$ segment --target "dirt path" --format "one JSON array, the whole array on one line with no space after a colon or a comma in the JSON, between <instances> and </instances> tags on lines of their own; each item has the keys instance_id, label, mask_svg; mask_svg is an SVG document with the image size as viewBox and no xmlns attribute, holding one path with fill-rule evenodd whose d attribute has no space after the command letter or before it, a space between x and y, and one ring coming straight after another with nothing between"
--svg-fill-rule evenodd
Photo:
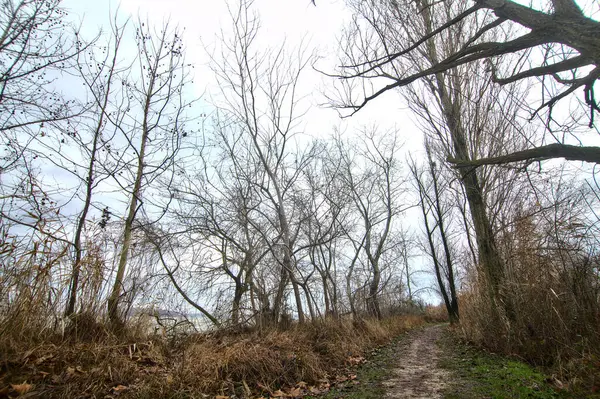
<instances>
[{"instance_id":1,"label":"dirt path","mask_svg":"<svg viewBox=\"0 0 600 399\"><path fill-rule=\"evenodd\" d=\"M387 392L386 397L391 399L398 398L408 399L429 398L441 398L449 377L448 371L442 369L437 365L442 352L436 343L443 334L444 326L436 325L411 332L409 336L399 344L396 355L397 363L391 371L391 378L383 383Z\"/></svg>"}]
</instances>

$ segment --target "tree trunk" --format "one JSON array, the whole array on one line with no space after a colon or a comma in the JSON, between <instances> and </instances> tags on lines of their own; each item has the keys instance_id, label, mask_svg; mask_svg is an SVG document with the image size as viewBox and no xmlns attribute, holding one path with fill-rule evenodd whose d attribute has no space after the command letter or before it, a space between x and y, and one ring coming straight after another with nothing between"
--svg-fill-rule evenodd
<instances>
[{"instance_id":1,"label":"tree trunk","mask_svg":"<svg viewBox=\"0 0 600 399\"><path fill-rule=\"evenodd\" d=\"M300 293L299 284L293 275L293 273L290 273L292 285L293 290L296 303L297 310L298 316L298 322L302 324L303 323L305 322L305 317L303 309L302 300L301 294Z\"/></svg>"},{"instance_id":2,"label":"tree trunk","mask_svg":"<svg viewBox=\"0 0 600 399\"><path fill-rule=\"evenodd\" d=\"M107 302L109 320L117 326L123 321L118 312L123 285L126 266L128 259L129 250L131 245L132 231L138 204L138 196L141 190L141 180L143 172L142 161L138 166L138 171L131 201L129 207L128 215L125 222L122 245L119 257L119 261L117 269L117 273L112 290ZM140 153L140 157L143 157L145 146L143 144Z\"/></svg>"},{"instance_id":3,"label":"tree trunk","mask_svg":"<svg viewBox=\"0 0 600 399\"><path fill-rule=\"evenodd\" d=\"M367 310L370 315L376 317L377 319L381 319L381 312L380 308L378 295L379 291L379 287L381 280L381 274L380 269L378 263L376 263L371 265L373 276L371 281L369 285L369 292L367 300Z\"/></svg>"},{"instance_id":4,"label":"tree trunk","mask_svg":"<svg viewBox=\"0 0 600 399\"><path fill-rule=\"evenodd\" d=\"M431 256L434 266L434 270L439 289L447 311L451 323L455 322L458 315L454 312L452 304L447 292L441 273L441 268L433 239L433 230L429 225L428 214L426 202L427 194L418 173L416 165L413 165L413 175L418 186L420 202L420 206L424 220L425 229Z\"/></svg>"},{"instance_id":5,"label":"tree trunk","mask_svg":"<svg viewBox=\"0 0 600 399\"><path fill-rule=\"evenodd\" d=\"M479 262L486 277L490 298L494 304L499 300L507 304L506 298L502 294L500 288L504 278L504 266L496 245L493 230L488 218L482 189L476 173L461 168L460 173L461 182L464 186L467 199L472 216L479 256ZM438 73L434 75L433 82L436 89L436 94L439 98L442 113L449 131L454 151L454 158L461 161L469 161L470 157L463 125L461 119L461 107L457 100L453 102L448 92L451 87L447 84L444 74ZM432 39L427 44L427 55L433 65L439 63L438 52ZM427 33L431 33L433 29L429 7L424 8L423 17ZM453 87L454 90L460 90L460 87Z\"/></svg>"},{"instance_id":6,"label":"tree trunk","mask_svg":"<svg viewBox=\"0 0 600 399\"><path fill-rule=\"evenodd\" d=\"M437 216L439 230L445 254L448 276L448 284L450 292L449 315L451 323L452 324L456 323L459 319L459 313L458 300L455 286L454 273L454 268L450 251L450 247L448 241L445 228L443 214L440 200L440 196L434 162L428 149L428 154L429 166L433 182L435 201L435 209Z\"/></svg>"},{"instance_id":7,"label":"tree trunk","mask_svg":"<svg viewBox=\"0 0 600 399\"><path fill-rule=\"evenodd\" d=\"M141 193L142 182L144 171L146 148L150 133L149 128L149 112L155 84L156 75L153 73L153 78L150 80L145 99L141 143L137 161L138 161L135 179L127 216L124 227L123 239L116 276L111 293L108 299L108 312L109 320L113 323L118 323L122 322L121 318L118 312L126 267L132 238L133 226L138 208L138 204ZM160 57L156 57L157 63Z\"/></svg>"},{"instance_id":8,"label":"tree trunk","mask_svg":"<svg viewBox=\"0 0 600 399\"><path fill-rule=\"evenodd\" d=\"M241 302L244 292L245 291L239 277L235 281L234 298L233 296L232 307L231 320L234 327L238 326L240 322L239 317L240 319L240 314Z\"/></svg>"},{"instance_id":9,"label":"tree trunk","mask_svg":"<svg viewBox=\"0 0 600 399\"><path fill-rule=\"evenodd\" d=\"M79 280L83 250L81 246L81 240L92 199L93 191L95 166L98 149L98 143L103 129L106 112L117 61L118 50L121 37L117 31L115 35L115 48L109 73L106 80L106 90L103 94L102 102L100 105L98 120L95 129L87 172L86 181L86 191L85 195L84 206L78 219L74 240L75 257L69 290L67 297L68 299L67 306L65 310L65 316L71 316L75 311L77 299ZM90 89L93 89L92 85L89 85Z\"/></svg>"}]
</instances>

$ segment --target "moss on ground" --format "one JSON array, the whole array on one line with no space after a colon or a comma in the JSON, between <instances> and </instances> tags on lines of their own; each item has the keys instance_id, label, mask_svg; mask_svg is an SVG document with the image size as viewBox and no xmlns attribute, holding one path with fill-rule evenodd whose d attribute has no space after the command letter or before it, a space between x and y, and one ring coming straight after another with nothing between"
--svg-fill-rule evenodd
<instances>
[{"instance_id":1,"label":"moss on ground","mask_svg":"<svg viewBox=\"0 0 600 399\"><path fill-rule=\"evenodd\" d=\"M558 390L549 383L550 379L540 371L525 363L505 357L489 353L460 342L449 333L438 344L442 346L444 354L439 366L452 372L453 379L444 397L445 399L480 398L506 399L519 398L549 399L572 398L600 398L600 396L589 396L589 394L569 392Z\"/></svg>"}]
</instances>

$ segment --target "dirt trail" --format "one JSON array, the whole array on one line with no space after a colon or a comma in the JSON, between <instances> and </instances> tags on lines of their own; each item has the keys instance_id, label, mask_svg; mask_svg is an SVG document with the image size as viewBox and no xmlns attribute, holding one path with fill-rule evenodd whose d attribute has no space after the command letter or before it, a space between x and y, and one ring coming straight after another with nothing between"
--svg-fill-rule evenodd
<instances>
[{"instance_id":1,"label":"dirt trail","mask_svg":"<svg viewBox=\"0 0 600 399\"><path fill-rule=\"evenodd\" d=\"M447 382L449 378L449 373L438 366L438 362L441 356L441 351L436 342L443 333L444 326L436 325L412 332L408 337L399 344L396 357L398 360L391 373L391 378L383 383L387 392L386 398L395 399L441 398L443 391L447 386Z\"/></svg>"}]
</instances>

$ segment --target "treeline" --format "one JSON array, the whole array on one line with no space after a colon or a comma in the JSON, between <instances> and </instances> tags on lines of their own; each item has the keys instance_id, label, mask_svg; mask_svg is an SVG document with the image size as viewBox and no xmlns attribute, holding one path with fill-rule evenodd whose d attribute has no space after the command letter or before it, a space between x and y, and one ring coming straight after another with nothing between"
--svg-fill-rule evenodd
<instances>
[{"instance_id":1,"label":"treeline","mask_svg":"<svg viewBox=\"0 0 600 399\"><path fill-rule=\"evenodd\" d=\"M4 151L2 171L2 315L4 332L44 334L85 318L107 319L117 332L130 320L149 314L160 323L189 316L197 328L266 326L348 314L380 317L414 305L410 285L411 237L401 223L403 212L411 206L407 179L396 156L401 147L396 133L366 130L352 140L335 131L317 140L302 132L301 84L303 73L315 58L304 49L290 50L284 46L263 51L257 42L258 21L247 3L232 9L233 36L222 37L211 67L222 93L215 93L214 111L209 117L193 96L193 65L186 63L182 33L168 24L157 28L143 20L122 22L118 15L111 22L112 31L87 42L68 22L59 1L24 1L4 3L5 30L13 35L1 51L5 67L2 131ZM135 43L136 57L130 56Z\"/></svg>"}]
</instances>

